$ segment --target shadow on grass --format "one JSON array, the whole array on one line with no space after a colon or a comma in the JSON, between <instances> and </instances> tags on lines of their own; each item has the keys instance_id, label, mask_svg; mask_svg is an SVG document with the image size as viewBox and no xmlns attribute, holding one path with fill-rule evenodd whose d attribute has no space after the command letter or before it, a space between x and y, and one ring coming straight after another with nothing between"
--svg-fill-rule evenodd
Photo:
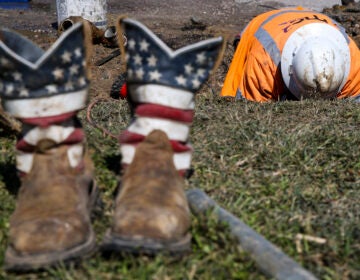
<instances>
[{"instance_id":1,"label":"shadow on grass","mask_svg":"<svg viewBox=\"0 0 360 280\"><path fill-rule=\"evenodd\" d=\"M105 157L104 158L105 166L111 171L117 175L121 175L122 174L121 159L121 155L116 155L112 154L114 155L108 155Z\"/></svg>"},{"instance_id":2,"label":"shadow on grass","mask_svg":"<svg viewBox=\"0 0 360 280\"><path fill-rule=\"evenodd\" d=\"M0 137L9 138L17 135L19 133L15 130L7 127L4 127L4 125L0 123Z\"/></svg>"},{"instance_id":3,"label":"shadow on grass","mask_svg":"<svg viewBox=\"0 0 360 280\"><path fill-rule=\"evenodd\" d=\"M7 190L8 190L10 194L16 196L20 187L21 183L19 177L18 179L16 167L12 164L8 163L0 163L0 177L3 181Z\"/></svg>"}]
</instances>

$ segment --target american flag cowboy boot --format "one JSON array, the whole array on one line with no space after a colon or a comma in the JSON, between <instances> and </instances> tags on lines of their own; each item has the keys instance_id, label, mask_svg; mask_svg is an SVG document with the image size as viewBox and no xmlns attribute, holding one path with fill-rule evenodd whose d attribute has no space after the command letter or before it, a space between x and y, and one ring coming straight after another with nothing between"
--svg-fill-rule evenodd
<instances>
[{"instance_id":1,"label":"american flag cowboy boot","mask_svg":"<svg viewBox=\"0 0 360 280\"><path fill-rule=\"evenodd\" d=\"M0 29L0 92L4 109L22 123L22 131L16 144L16 164L21 180L21 186L18 196L15 210L10 219L9 243L5 256L5 266L6 270L23 271L36 269L81 257L91 252L95 247L95 237L90 221L90 210L96 197L97 189L93 182L93 166L85 150L85 138L83 129L76 115L79 110L85 107L88 97L89 81L87 77L86 56L86 29L82 23L78 23L64 33L46 52L24 37L8 29Z\"/></svg>"},{"instance_id":2,"label":"american flag cowboy boot","mask_svg":"<svg viewBox=\"0 0 360 280\"><path fill-rule=\"evenodd\" d=\"M179 254L190 250L190 214L184 190L184 173L190 169L192 150L188 140L190 126L194 116L194 94L207 79L217 62L223 48L223 41L221 37L207 40L173 51L143 24L131 19L119 19L118 34L122 34L122 26L127 37L126 54L127 70L126 74L127 96L132 112L132 121L119 138L122 155L122 164L125 170L121 183L121 188L116 200L115 213L112 227L105 236L103 246L104 251L127 251L137 253L148 253L167 252Z\"/></svg>"}]
</instances>

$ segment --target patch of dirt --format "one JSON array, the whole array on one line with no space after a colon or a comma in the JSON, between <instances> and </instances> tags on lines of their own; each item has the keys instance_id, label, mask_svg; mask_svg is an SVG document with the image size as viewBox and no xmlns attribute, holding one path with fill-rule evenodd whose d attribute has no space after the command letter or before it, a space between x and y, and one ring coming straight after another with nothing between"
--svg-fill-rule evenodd
<instances>
[{"instance_id":1,"label":"patch of dirt","mask_svg":"<svg viewBox=\"0 0 360 280\"><path fill-rule=\"evenodd\" d=\"M345 6L336 5L331 8L326 9L325 8L323 12L341 24L345 28L347 33L351 36L360 48L360 2L355 3L350 3Z\"/></svg>"}]
</instances>

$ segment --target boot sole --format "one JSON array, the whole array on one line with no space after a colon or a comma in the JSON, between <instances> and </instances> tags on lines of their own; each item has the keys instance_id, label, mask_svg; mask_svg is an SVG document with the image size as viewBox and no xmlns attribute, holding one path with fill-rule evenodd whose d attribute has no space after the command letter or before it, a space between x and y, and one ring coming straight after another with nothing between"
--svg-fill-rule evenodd
<instances>
[{"instance_id":1,"label":"boot sole","mask_svg":"<svg viewBox=\"0 0 360 280\"><path fill-rule=\"evenodd\" d=\"M85 259L90 256L96 251L97 247L96 240L96 236L92 228L88 239L83 243L77 246L64 251L47 253L34 255L24 255L20 254L10 246L6 249L5 255L4 270L11 272L26 272L39 270L44 268L48 268L63 264L66 264L81 259ZM96 207L100 204L101 200L98 187L93 180L94 187L90 195L89 202L90 216L94 215L96 211Z\"/></svg>"},{"instance_id":2,"label":"boot sole","mask_svg":"<svg viewBox=\"0 0 360 280\"><path fill-rule=\"evenodd\" d=\"M25 272L37 270L44 268L48 268L56 266L56 265L65 264L76 259L85 258L95 251L96 245L96 240L94 232L92 231L87 241L84 243L78 246L65 251L59 252L55 252L36 255L26 255L26 256L18 254L18 252L11 247L8 247L5 254L5 265L4 267L6 271L19 272Z\"/></svg>"},{"instance_id":3,"label":"boot sole","mask_svg":"<svg viewBox=\"0 0 360 280\"><path fill-rule=\"evenodd\" d=\"M190 252L191 246L191 234L189 233L181 239L173 242L166 242L158 240L144 238L142 239L132 239L127 237L123 237L114 235L108 231L104 237L103 242L101 246L101 251L104 253L128 253L137 255L140 254L151 255L155 255L161 253L168 254L176 256L180 256Z\"/></svg>"}]
</instances>

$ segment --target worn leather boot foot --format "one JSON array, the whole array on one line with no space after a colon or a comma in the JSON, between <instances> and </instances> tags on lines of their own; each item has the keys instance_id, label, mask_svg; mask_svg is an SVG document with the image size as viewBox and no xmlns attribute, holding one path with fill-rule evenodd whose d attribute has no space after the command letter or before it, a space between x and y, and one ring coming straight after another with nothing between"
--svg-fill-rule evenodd
<instances>
[{"instance_id":1,"label":"worn leather boot foot","mask_svg":"<svg viewBox=\"0 0 360 280\"><path fill-rule=\"evenodd\" d=\"M128 166L123 177L120 191L116 199L116 209L112 228L106 233L102 247L104 251L114 251L136 253L154 254L160 252L179 254L187 252L190 248L191 237L188 232L190 225L190 214L186 197L184 191L184 180L174 166L172 147L166 134L159 130L155 130L147 136L143 142L137 147L133 162Z\"/></svg>"},{"instance_id":2,"label":"worn leather boot foot","mask_svg":"<svg viewBox=\"0 0 360 280\"><path fill-rule=\"evenodd\" d=\"M93 182L91 163L89 159L85 161L83 168L76 170L69 166L67 158L67 146L49 150L44 154L36 154L34 160L32 171L23 178L17 202L16 209L10 220L9 244L5 256L5 269L13 271L26 271L54 265L88 255L95 249L95 236L90 223L90 212L97 199L97 188Z\"/></svg>"}]
</instances>

